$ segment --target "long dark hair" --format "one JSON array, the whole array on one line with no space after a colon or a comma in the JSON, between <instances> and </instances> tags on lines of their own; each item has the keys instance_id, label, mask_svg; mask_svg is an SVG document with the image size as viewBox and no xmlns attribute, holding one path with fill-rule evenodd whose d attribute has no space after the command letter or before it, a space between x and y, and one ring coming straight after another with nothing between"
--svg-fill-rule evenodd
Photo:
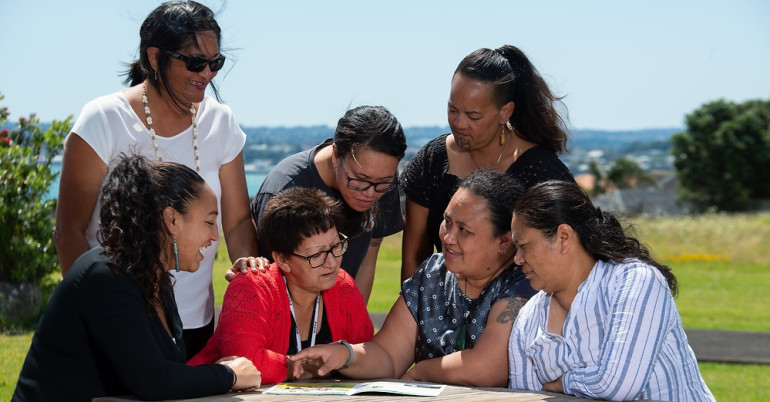
<instances>
[{"instance_id":1,"label":"long dark hair","mask_svg":"<svg viewBox=\"0 0 770 402\"><path fill-rule=\"evenodd\" d=\"M168 66L171 56L162 50L158 55L158 69L157 73L161 79L157 80L147 55L147 48L152 47L174 52L191 45L199 45L196 34L206 31L213 31L217 38L217 44L221 52L221 30L211 10L205 6L194 1L175 1L163 3L152 11L144 21L140 29L140 36L139 55L138 59L129 64L129 69L125 73L126 79L124 83L133 86L138 85L148 78L150 85L161 93L158 81L162 81L163 86L177 107L184 112L189 111L189 105L185 106L173 89L168 85L167 74ZM219 93L212 81L210 87L217 100L220 100Z\"/></svg>"},{"instance_id":2,"label":"long dark hair","mask_svg":"<svg viewBox=\"0 0 770 402\"><path fill-rule=\"evenodd\" d=\"M514 211L518 219L523 219L525 225L539 231L547 238L552 238L560 224L567 224L576 232L584 249L596 260L620 262L626 259L634 258L657 268L666 279L672 295L676 296L678 292L678 283L670 267L659 263L651 257L648 248L634 237L631 227L625 230L614 215L594 207L589 197L576 183L552 180L537 184L529 189L517 202Z\"/></svg>"},{"instance_id":3,"label":"long dark hair","mask_svg":"<svg viewBox=\"0 0 770 402\"><path fill-rule=\"evenodd\" d=\"M172 289L170 275L162 265L162 258L168 256L171 251L166 249L169 243L169 237L162 215L163 209L170 206L181 214L185 214L191 202L199 198L199 194L205 182L196 172L184 165L171 162L161 162L153 164L140 155L124 156L110 174L101 191L100 225L98 235L104 251L112 258L112 269L116 274L129 273L141 284L148 301L148 308L160 305L160 301L154 289L161 289L157 294L164 294Z\"/></svg>"},{"instance_id":4,"label":"long dark hair","mask_svg":"<svg viewBox=\"0 0 770 402\"><path fill-rule=\"evenodd\" d=\"M512 219L513 207L516 202L523 192L523 187L513 178L509 175L492 170L475 170L460 183L459 188L466 189L472 193L482 198L486 202L494 235L497 236L503 235L511 230L510 225Z\"/></svg>"},{"instance_id":5,"label":"long dark hair","mask_svg":"<svg viewBox=\"0 0 770 402\"><path fill-rule=\"evenodd\" d=\"M566 150L568 135L565 121L557 110L557 105L566 110L559 97L555 96L537 70L521 50L511 45L505 45L495 50L484 48L476 50L464 58L454 72L470 79L494 85L494 101L498 108L509 102L515 102L515 107L509 121L518 136L526 141L545 146L558 153Z\"/></svg>"}]
</instances>

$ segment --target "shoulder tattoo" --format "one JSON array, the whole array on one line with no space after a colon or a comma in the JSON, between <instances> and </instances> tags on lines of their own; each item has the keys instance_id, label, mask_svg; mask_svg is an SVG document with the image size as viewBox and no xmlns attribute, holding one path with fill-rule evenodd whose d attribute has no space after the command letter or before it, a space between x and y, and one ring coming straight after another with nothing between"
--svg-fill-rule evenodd
<instances>
[{"instance_id":1,"label":"shoulder tattoo","mask_svg":"<svg viewBox=\"0 0 770 402\"><path fill-rule=\"evenodd\" d=\"M512 323L516 318L520 310L526 302L526 299L516 298L510 298L504 310L498 315L496 319L498 323L503 324Z\"/></svg>"}]
</instances>

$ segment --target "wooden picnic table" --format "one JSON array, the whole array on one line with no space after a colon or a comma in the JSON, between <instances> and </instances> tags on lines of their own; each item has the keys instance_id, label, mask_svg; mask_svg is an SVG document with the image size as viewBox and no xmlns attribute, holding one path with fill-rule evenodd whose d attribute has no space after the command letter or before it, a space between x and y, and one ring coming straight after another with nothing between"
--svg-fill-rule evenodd
<instances>
[{"instance_id":1,"label":"wooden picnic table","mask_svg":"<svg viewBox=\"0 0 770 402\"><path fill-rule=\"evenodd\" d=\"M425 402L430 401L472 401L476 402L489 401L544 401L555 402L580 400L577 397L555 393L514 390L503 388L472 387L448 385L438 397L432 397L367 393L350 396L340 395L282 395L262 394L272 386L267 385L257 391L247 392L239 392L185 400L186 401L216 402L253 401L337 401L344 400L353 402L386 401L408 402L417 401ZM120 402L137 401L137 399L129 397L102 397L93 399L93 402ZM354 380L344 379L339 381L347 383L353 383L379 381L396 381L391 379L373 380ZM318 381L328 383L330 379ZM302 382L313 382L311 380Z\"/></svg>"}]
</instances>

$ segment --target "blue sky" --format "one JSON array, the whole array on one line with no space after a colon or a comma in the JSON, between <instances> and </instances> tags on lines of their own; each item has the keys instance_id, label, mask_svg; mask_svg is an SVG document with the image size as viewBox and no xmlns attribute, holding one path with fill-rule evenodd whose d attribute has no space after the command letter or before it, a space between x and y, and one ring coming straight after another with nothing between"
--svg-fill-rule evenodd
<instances>
[{"instance_id":1,"label":"blue sky","mask_svg":"<svg viewBox=\"0 0 770 402\"><path fill-rule=\"evenodd\" d=\"M721 98L736 101L770 96L770 2L760 0L690 1L452 1L386 0L380 1L323 1L203 0L217 12L228 62L217 78L225 102L231 106L243 126L334 125L347 108L365 104L386 105L405 126L446 124L446 106L451 76L460 59L477 48L514 44L524 51L558 94L564 95L571 127L615 130L684 126L684 116L705 102ZM122 89L122 66L136 57L139 26L148 13L161 2L154 0L62 1L26 0L0 0L0 91L7 96L2 103L10 108L13 120L35 111L43 122L77 114L87 100Z\"/></svg>"}]
</instances>

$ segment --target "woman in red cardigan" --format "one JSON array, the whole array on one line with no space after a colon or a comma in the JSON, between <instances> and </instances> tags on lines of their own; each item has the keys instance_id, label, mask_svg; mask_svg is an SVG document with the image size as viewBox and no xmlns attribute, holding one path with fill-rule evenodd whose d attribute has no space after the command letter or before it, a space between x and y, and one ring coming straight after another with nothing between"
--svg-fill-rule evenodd
<instances>
[{"instance_id":1,"label":"woman in red cardigan","mask_svg":"<svg viewBox=\"0 0 770 402\"><path fill-rule=\"evenodd\" d=\"M242 356L250 359L261 372L263 384L273 384L293 379L294 363L286 357L316 344L325 344L337 341L356 343L367 341L373 337L373 327L362 296L353 279L345 271L340 269L341 258L347 247L347 238L336 229L342 217L339 203L316 189L296 187L282 191L271 199L266 207L263 219L264 231L275 262L268 267L265 274L252 272L236 275L226 290L217 328L204 349L189 361L189 365L209 364L229 356ZM305 367L304 373L316 372L312 367Z\"/></svg>"}]
</instances>

